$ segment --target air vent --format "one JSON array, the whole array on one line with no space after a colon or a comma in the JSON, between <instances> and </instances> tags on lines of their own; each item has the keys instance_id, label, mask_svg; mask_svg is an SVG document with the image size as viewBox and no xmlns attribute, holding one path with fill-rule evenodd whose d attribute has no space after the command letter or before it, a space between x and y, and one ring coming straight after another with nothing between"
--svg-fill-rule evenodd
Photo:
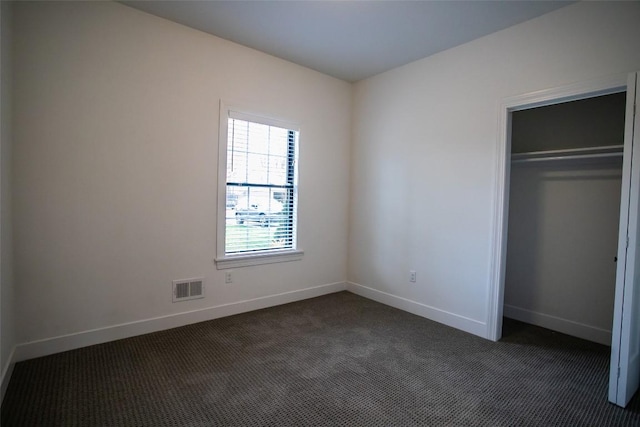
<instances>
[{"instance_id":1,"label":"air vent","mask_svg":"<svg viewBox=\"0 0 640 427\"><path fill-rule=\"evenodd\" d=\"M204 278L191 278L193 279L173 280L173 302L183 301L188 300L196 299L204 297L204 289L203 285L204 281Z\"/></svg>"}]
</instances>

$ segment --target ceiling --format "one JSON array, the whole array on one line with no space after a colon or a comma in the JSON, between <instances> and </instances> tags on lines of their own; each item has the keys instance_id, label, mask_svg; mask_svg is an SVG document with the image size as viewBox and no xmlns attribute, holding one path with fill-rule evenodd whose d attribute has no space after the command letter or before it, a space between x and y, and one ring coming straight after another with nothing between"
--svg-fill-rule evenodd
<instances>
[{"instance_id":1,"label":"ceiling","mask_svg":"<svg viewBox=\"0 0 640 427\"><path fill-rule=\"evenodd\" d=\"M363 79L456 46L536 17L572 3L568 1L352 1L194 1L121 1L126 5L258 50L338 78L351 82Z\"/></svg>"}]
</instances>

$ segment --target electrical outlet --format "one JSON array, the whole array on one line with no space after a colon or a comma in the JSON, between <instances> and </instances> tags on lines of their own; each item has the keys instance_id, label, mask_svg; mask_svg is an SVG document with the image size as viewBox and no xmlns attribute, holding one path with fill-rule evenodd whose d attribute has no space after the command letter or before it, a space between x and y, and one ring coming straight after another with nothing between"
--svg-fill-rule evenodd
<instances>
[{"instance_id":1,"label":"electrical outlet","mask_svg":"<svg viewBox=\"0 0 640 427\"><path fill-rule=\"evenodd\" d=\"M417 279L416 275L416 271L411 270L409 273L409 281L413 283L415 283Z\"/></svg>"},{"instance_id":2,"label":"electrical outlet","mask_svg":"<svg viewBox=\"0 0 640 427\"><path fill-rule=\"evenodd\" d=\"M225 283L228 284L233 283L232 271L226 271L225 274Z\"/></svg>"}]
</instances>

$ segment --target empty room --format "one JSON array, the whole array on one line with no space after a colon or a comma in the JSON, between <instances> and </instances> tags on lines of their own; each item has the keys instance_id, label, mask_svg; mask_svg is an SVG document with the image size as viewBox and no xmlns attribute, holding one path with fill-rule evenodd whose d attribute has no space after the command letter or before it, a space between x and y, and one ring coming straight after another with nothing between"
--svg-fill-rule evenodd
<instances>
[{"instance_id":1,"label":"empty room","mask_svg":"<svg viewBox=\"0 0 640 427\"><path fill-rule=\"evenodd\" d=\"M640 1L7 1L0 1L0 390L2 426L412 426L640 426L640 205Z\"/></svg>"}]
</instances>

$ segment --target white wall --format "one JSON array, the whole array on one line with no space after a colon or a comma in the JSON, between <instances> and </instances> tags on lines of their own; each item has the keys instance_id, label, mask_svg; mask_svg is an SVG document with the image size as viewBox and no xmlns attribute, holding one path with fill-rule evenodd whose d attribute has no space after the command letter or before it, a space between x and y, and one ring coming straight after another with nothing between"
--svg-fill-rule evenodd
<instances>
[{"instance_id":1,"label":"white wall","mask_svg":"<svg viewBox=\"0 0 640 427\"><path fill-rule=\"evenodd\" d=\"M487 336L487 313L491 255L492 220L496 182L499 104L506 97L569 84L611 74L624 73L640 69L640 3L583 2L575 4L447 51L355 84L353 123L349 260L349 279L354 290L400 306L411 307L417 312L482 336ZM417 284L408 283L409 269L417 270Z\"/></svg>"},{"instance_id":2,"label":"white wall","mask_svg":"<svg viewBox=\"0 0 640 427\"><path fill-rule=\"evenodd\" d=\"M504 312L506 316L605 344L611 343L616 266L614 259L617 252L622 162L597 165L546 164L521 164L512 166L511 175L510 203L504 305Z\"/></svg>"},{"instance_id":3,"label":"white wall","mask_svg":"<svg viewBox=\"0 0 640 427\"><path fill-rule=\"evenodd\" d=\"M348 83L113 2L21 2L15 5L14 34L14 200L15 276L17 289L18 341L24 345L22 358L147 330L128 324L107 333L102 328L190 311L224 306L205 315L185 317L189 322L235 311L234 302L247 309L339 289L346 279L351 91ZM224 273L215 269L218 124L220 99L300 124L299 242L306 255L302 261L235 269L233 285L224 285ZM205 276L206 299L171 304L171 280ZM34 350L30 342L97 329L95 340L85 335L66 337ZM251 305L241 302L289 292L289 296ZM333 283L339 284L307 292L295 292ZM176 326L157 319L156 327Z\"/></svg>"},{"instance_id":4,"label":"white wall","mask_svg":"<svg viewBox=\"0 0 640 427\"><path fill-rule=\"evenodd\" d=\"M626 103L626 91L541 107L512 112L511 152L515 154L539 151L596 147L615 145L622 146L624 142Z\"/></svg>"},{"instance_id":5,"label":"white wall","mask_svg":"<svg viewBox=\"0 0 640 427\"><path fill-rule=\"evenodd\" d=\"M11 54L11 3L5 2L0 2L0 36L1 40L0 53L0 142L0 305L0 402L3 397L11 370L11 356L16 343L15 324L15 307L12 250L11 192L11 183L12 113L12 100L11 73L12 69Z\"/></svg>"}]
</instances>

